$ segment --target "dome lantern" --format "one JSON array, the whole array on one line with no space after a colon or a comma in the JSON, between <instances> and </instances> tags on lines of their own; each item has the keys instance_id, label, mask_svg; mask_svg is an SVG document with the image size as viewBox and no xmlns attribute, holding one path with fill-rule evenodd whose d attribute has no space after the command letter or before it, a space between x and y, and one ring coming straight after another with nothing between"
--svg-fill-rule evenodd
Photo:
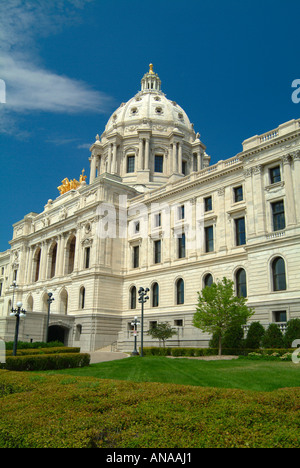
<instances>
[{"instance_id":1,"label":"dome lantern","mask_svg":"<svg viewBox=\"0 0 300 468\"><path fill-rule=\"evenodd\" d=\"M147 92L154 91L156 92L161 91L161 81L158 75L153 70L153 64L149 64L149 72L144 75L141 81L141 88L142 92Z\"/></svg>"}]
</instances>

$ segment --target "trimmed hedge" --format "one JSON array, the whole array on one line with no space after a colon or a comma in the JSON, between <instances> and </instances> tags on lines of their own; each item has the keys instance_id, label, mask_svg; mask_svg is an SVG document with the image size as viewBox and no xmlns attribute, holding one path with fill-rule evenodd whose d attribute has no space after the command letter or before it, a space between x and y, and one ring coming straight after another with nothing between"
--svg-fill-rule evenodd
<instances>
[{"instance_id":1,"label":"trimmed hedge","mask_svg":"<svg viewBox=\"0 0 300 468\"><path fill-rule=\"evenodd\" d=\"M52 348L48 348L26 349L17 349L17 356L33 355L48 354L59 354L64 353L62 354L71 353L78 353L80 352L80 348L76 347L54 347ZM6 352L6 356L12 356L13 352L12 350L7 350Z\"/></svg>"},{"instance_id":2,"label":"trimmed hedge","mask_svg":"<svg viewBox=\"0 0 300 468\"><path fill-rule=\"evenodd\" d=\"M181 356L194 357L198 357L213 356L218 355L218 348L200 348L168 347L164 348L158 347L146 347L142 349L145 356L172 356L177 357ZM264 356L270 356L276 353L281 357L287 353L292 353L295 349L270 348L272 349L222 349L222 355L224 356L228 355L243 356L247 356L252 353L258 353Z\"/></svg>"},{"instance_id":3,"label":"trimmed hedge","mask_svg":"<svg viewBox=\"0 0 300 468\"><path fill-rule=\"evenodd\" d=\"M0 448L102 448L111 450L118 448L134 449L141 448L168 448L177 450L184 448L299 448L300 443L299 422L300 388L287 388L270 392L259 392L197 387L171 384L141 383L61 375L33 374L0 371Z\"/></svg>"},{"instance_id":4,"label":"trimmed hedge","mask_svg":"<svg viewBox=\"0 0 300 468\"><path fill-rule=\"evenodd\" d=\"M43 348L64 347L64 343L57 341L51 342L45 343L47 342L26 342L18 341L18 350L21 349L32 349ZM13 350L14 341L10 341L5 343L6 347L6 350Z\"/></svg>"},{"instance_id":5,"label":"trimmed hedge","mask_svg":"<svg viewBox=\"0 0 300 468\"><path fill-rule=\"evenodd\" d=\"M12 371L34 371L53 370L64 369L88 366L90 363L90 354L71 353L59 354L52 353L54 354L46 354L23 356L8 356L5 363L0 364L0 368Z\"/></svg>"}]
</instances>

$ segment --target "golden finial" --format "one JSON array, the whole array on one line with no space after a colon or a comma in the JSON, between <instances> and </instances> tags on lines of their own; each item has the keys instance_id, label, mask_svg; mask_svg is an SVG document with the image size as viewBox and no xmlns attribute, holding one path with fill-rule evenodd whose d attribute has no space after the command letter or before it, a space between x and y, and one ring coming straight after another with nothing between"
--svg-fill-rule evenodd
<instances>
[{"instance_id":1,"label":"golden finial","mask_svg":"<svg viewBox=\"0 0 300 468\"><path fill-rule=\"evenodd\" d=\"M153 63L149 64L149 74L154 74L153 68L153 64L151 64Z\"/></svg>"}]
</instances>

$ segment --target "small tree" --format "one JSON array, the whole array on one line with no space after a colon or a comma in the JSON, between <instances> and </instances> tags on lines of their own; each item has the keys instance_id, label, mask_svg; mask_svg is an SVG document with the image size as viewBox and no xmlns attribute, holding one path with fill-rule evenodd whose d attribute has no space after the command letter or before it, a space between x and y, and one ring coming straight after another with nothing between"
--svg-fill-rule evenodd
<instances>
[{"instance_id":1,"label":"small tree","mask_svg":"<svg viewBox=\"0 0 300 468\"><path fill-rule=\"evenodd\" d=\"M153 338L160 339L163 343L163 347L165 347L165 342L167 339L172 337L172 336L177 334L177 333L176 329L173 329L168 322L161 322L156 325L156 326L151 328L147 333Z\"/></svg>"},{"instance_id":2,"label":"small tree","mask_svg":"<svg viewBox=\"0 0 300 468\"><path fill-rule=\"evenodd\" d=\"M292 319L287 322L287 326L284 337L284 343L286 348L291 348L292 344L294 340L300 339L300 319L298 318L294 318L296 319Z\"/></svg>"},{"instance_id":3,"label":"small tree","mask_svg":"<svg viewBox=\"0 0 300 468\"><path fill-rule=\"evenodd\" d=\"M260 322L252 322L248 330L247 336L245 342L245 347L251 349L259 349L261 346L261 342L263 337L265 333L265 330L263 326Z\"/></svg>"},{"instance_id":4,"label":"small tree","mask_svg":"<svg viewBox=\"0 0 300 468\"><path fill-rule=\"evenodd\" d=\"M262 339L262 346L267 349L270 348L284 348L284 340L283 335L280 329L276 323L271 323L268 327Z\"/></svg>"},{"instance_id":5,"label":"small tree","mask_svg":"<svg viewBox=\"0 0 300 468\"><path fill-rule=\"evenodd\" d=\"M248 320L255 312L246 305L247 299L243 297L237 297L235 294L233 281L223 277L223 280L206 287L198 295L198 305L193 320L193 325L205 332L212 334L217 334L219 337L218 347L220 356L222 353L222 340L226 332L230 327L241 326L246 324Z\"/></svg>"}]
</instances>

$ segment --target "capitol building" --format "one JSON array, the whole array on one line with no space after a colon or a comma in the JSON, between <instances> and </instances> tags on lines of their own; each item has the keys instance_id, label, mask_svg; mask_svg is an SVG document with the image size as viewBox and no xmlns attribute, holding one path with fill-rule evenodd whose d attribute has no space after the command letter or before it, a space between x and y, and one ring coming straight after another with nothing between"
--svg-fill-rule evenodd
<instances>
[{"instance_id":1,"label":"capitol building","mask_svg":"<svg viewBox=\"0 0 300 468\"><path fill-rule=\"evenodd\" d=\"M27 314L20 322L19 339L23 341L45 341L48 307L48 293L52 292L54 300L51 306L49 340L59 339L69 346L80 346L83 353L103 348L133 351L133 318L142 319L138 292L140 287L150 288L144 310L144 331L161 322L167 322L178 331L167 343L171 346L207 347L210 337L192 325L199 290L215 281L226 277L234 281L237 295L248 297L248 305L256 310L252 320L266 325L275 321L283 330L287 321L300 316L300 120L291 120L264 134L251 137L242 143L242 152L211 166L207 148L183 109L163 93L160 79L151 66L141 81L141 90L112 114L102 134L97 136L90 149L89 174L82 173L78 179L58 181L57 199L48 201L41 213L30 212L13 225L13 235L9 250L0 253L0 338L10 342L14 338L15 318L9 314L20 300ZM159 344L144 334L144 346Z\"/></svg>"}]
</instances>

